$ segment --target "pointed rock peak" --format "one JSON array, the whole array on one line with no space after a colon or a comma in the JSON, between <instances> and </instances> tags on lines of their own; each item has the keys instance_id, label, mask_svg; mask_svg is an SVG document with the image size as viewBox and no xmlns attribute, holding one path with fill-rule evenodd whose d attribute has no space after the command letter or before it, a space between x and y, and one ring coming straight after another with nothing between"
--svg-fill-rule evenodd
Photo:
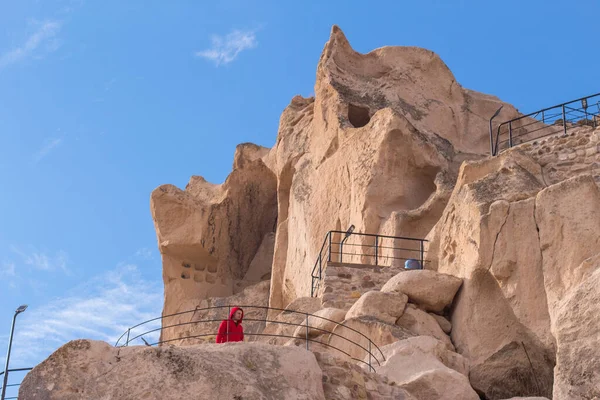
<instances>
[{"instance_id":1,"label":"pointed rock peak","mask_svg":"<svg viewBox=\"0 0 600 400\"><path fill-rule=\"evenodd\" d=\"M332 43L336 43L342 46L343 46L351 48L350 44L346 36L338 25L333 25L331 30L329 42Z\"/></svg>"},{"instance_id":2,"label":"pointed rock peak","mask_svg":"<svg viewBox=\"0 0 600 400\"><path fill-rule=\"evenodd\" d=\"M351 54L355 53L345 35L342 31L337 25L333 25L331 31L330 37L324 48L321 58L321 63L326 60L330 58L333 54L338 52Z\"/></svg>"}]
</instances>

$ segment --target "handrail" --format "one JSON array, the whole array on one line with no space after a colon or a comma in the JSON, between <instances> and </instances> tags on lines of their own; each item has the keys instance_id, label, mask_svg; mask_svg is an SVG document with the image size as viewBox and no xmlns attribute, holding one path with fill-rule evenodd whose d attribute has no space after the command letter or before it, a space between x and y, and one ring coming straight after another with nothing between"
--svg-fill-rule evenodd
<instances>
[{"instance_id":1,"label":"handrail","mask_svg":"<svg viewBox=\"0 0 600 400\"><path fill-rule=\"evenodd\" d=\"M598 126L597 118L600 116L600 92L553 106L544 108L503 122L498 125L495 137L490 132L491 150L492 157L496 155L501 151L500 144L507 144L509 149L516 145L536 140L544 137L562 132L566 134L568 129L574 127L573 124ZM538 123L543 126L532 131L526 130L525 128ZM504 127L508 138L500 141L501 132ZM514 136L513 129L525 130L525 133ZM515 144L512 139L518 138L522 138L527 135L529 137ZM522 125L518 125L518 123L527 119L533 119ZM576 108L570 107L576 103L581 103L581 106ZM593 98L597 98L595 103L588 101ZM553 110L556 112L549 115L545 113ZM546 131L542 133L534 135L533 134L542 131ZM591 107L597 107L596 111L592 110ZM579 118L572 113L579 113ZM555 129L558 126L562 129L556 130ZM490 118L490 131L492 122ZM591 120L587 118L592 116Z\"/></svg>"},{"instance_id":2,"label":"handrail","mask_svg":"<svg viewBox=\"0 0 600 400\"><path fill-rule=\"evenodd\" d=\"M343 324L327 318L300 311L273 307L249 305L234 305L243 309L255 309L267 311L264 319L244 318L244 321L255 322L273 323L285 325L306 327L306 337L304 338L281 334L259 333L244 332L244 336L261 336L291 338L305 341L307 350L309 350L309 342L315 342L339 351L355 361L366 364L371 371L376 371L372 363L373 358L377 364L381 366L381 361L385 361L385 356L379 347L368 337L359 331ZM140 323L130 328L117 339L114 347L127 347L133 340L140 339L148 345L153 346L180 340L214 336L216 332L204 333L158 341L154 343L147 343L143 336L175 327L223 321L223 318L214 319L214 318L197 321L190 321L166 325L164 319L187 314L229 308L229 314L233 305L225 305L223 306L213 306L184 311L154 318ZM328 343L315 340L308 335L309 330L316 330L342 339L365 351L369 358L368 362L351 356L348 352ZM310 325L310 318L323 320L352 331L366 339L368 348L338 333ZM301 323L272 320L267 318L268 311L278 311L303 315L306 319ZM144 325L160 320L162 327L149 330L131 337L132 330ZM379 354L373 354L373 345Z\"/></svg>"},{"instance_id":3,"label":"handrail","mask_svg":"<svg viewBox=\"0 0 600 400\"><path fill-rule=\"evenodd\" d=\"M34 368L33 367L29 367L27 368L23 368L9 369L6 371L8 376L12 372L19 372L30 371ZM17 383L11 384L6 385L7 388L12 387L16 387L21 385L21 382ZM19 397L6 397L3 399L8 400L15 400ZM3 372L0 372L0 377L4 375L5 371L1 371ZM0 386L0 390L2 388L1 384Z\"/></svg>"},{"instance_id":4,"label":"handrail","mask_svg":"<svg viewBox=\"0 0 600 400\"><path fill-rule=\"evenodd\" d=\"M338 256L335 261L342 263L344 256L357 256L362 259L366 258L373 261L373 265L377 266L381 265L381 259L392 260L406 260L410 257L398 257L387 255L382 255L380 251L385 250L395 252L400 251L405 255L413 253L410 258L418 259L422 267L427 261L424 256L426 252L424 248L424 244L428 240L417 238L385 235L369 233L353 232L353 225L348 231L334 230L327 232L311 273L311 297L317 296L318 289L323 278L324 260L323 253L326 249L327 258L327 262L332 262L332 255ZM359 237L374 238L374 244L364 243L347 243L347 238L352 237ZM367 250L374 249L373 254L367 253L344 252L344 247L360 247ZM405 241L414 242L419 244L419 248L409 248L409 246L393 245L397 241ZM346 235L341 241L333 241L332 236L335 234ZM392 241L393 246L385 246L379 242L386 239ZM334 245L339 246L338 250L331 249Z\"/></svg>"}]
</instances>

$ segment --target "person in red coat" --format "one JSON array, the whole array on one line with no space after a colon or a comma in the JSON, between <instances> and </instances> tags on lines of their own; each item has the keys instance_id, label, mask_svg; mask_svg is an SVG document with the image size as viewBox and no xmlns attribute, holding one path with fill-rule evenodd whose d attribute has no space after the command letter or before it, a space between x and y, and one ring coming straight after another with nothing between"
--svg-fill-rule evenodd
<instances>
[{"instance_id":1,"label":"person in red coat","mask_svg":"<svg viewBox=\"0 0 600 400\"><path fill-rule=\"evenodd\" d=\"M237 342L243 341L244 337L242 322L243 316L243 310L238 307L232 307L228 320L223 320L219 326L218 333L216 339L216 343Z\"/></svg>"}]
</instances>

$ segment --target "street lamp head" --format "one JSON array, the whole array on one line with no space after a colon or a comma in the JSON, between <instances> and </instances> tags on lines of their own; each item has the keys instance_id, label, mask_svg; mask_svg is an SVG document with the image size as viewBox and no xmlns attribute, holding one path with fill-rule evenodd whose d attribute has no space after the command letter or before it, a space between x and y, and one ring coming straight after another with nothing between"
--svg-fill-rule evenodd
<instances>
[{"instance_id":1,"label":"street lamp head","mask_svg":"<svg viewBox=\"0 0 600 400\"><path fill-rule=\"evenodd\" d=\"M23 312L27 309L28 305L22 305L17 308L16 313L18 314Z\"/></svg>"}]
</instances>

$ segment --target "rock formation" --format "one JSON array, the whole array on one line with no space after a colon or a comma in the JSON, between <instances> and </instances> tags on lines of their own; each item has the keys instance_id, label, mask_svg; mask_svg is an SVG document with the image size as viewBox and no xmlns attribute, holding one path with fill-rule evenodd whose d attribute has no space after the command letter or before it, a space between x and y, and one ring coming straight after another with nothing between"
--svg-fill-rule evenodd
<instances>
[{"instance_id":1,"label":"rock formation","mask_svg":"<svg viewBox=\"0 0 600 400\"><path fill-rule=\"evenodd\" d=\"M177 400L186 398L204 400L224 399L241 400L266 400L275 399L298 400L343 400L351 398L369 398L381 400L418 400L402 388L391 385L385 377L366 372L356 366L327 354L313 354L301 349L260 344L199 345L184 347L151 348L145 347L114 348L103 342L80 340L70 342L62 347L28 374L22 383L18 398L53 400L79 400L102 399L136 400L143 399Z\"/></svg>"},{"instance_id":2,"label":"rock formation","mask_svg":"<svg viewBox=\"0 0 600 400\"><path fill-rule=\"evenodd\" d=\"M237 147L232 172L224 183L216 186L195 175L183 191L169 184L153 190L151 208L162 258L165 289L164 316L181 311L193 312L163 319L162 348L111 348L99 342L79 341L67 344L29 374L20 390L25 398L55 399L112 398L194 398L265 399L395 399L418 400L455 399L543 399L566 400L600 398L600 351L598 345L600 302L600 192L593 176L600 160L600 129L585 128L559 138L549 138L488 157L488 119L502 104L501 121L518 115L516 110L498 99L462 88L440 58L430 51L409 47L385 47L366 54L356 53L335 25L318 64L314 98L295 97L281 115L276 144L271 150L247 143ZM311 297L311 272L328 230L345 231L352 224L357 232L428 239L424 270L404 271L403 256L383 245L373 266L370 239L356 239L361 254L350 260L332 259L323 263L324 275L315 297ZM230 305L254 305L245 309L247 339L245 344L208 345ZM333 251L339 250L339 233L334 235ZM148 371L144 375L128 373L137 370ZM547 153L556 145L557 156Z\"/></svg>"},{"instance_id":3,"label":"rock formation","mask_svg":"<svg viewBox=\"0 0 600 400\"><path fill-rule=\"evenodd\" d=\"M163 276L165 287L164 315L193 309L201 299L212 297L232 295L237 284L248 274L247 281L255 282L269 277L272 259L273 233L277 218L276 177L262 160L269 150L250 144L238 145L234 159L234 169L223 185L214 185L197 176L192 178L184 191L170 185L164 185L154 190L151 197L151 208L163 262Z\"/></svg>"},{"instance_id":4,"label":"rock formation","mask_svg":"<svg viewBox=\"0 0 600 400\"><path fill-rule=\"evenodd\" d=\"M493 159L463 164L457 184L444 214L431 234L430 254L438 271L465 278L452 310L452 338L457 350L472 362L470 377L472 385L489 399L497 399L517 395L543 395L551 398L554 383L554 399L567 399L579 391L593 392L593 383L581 381L572 391L557 383L561 376L575 373L573 363L557 359L561 347L573 346L562 344L557 323L557 314L566 297L582 291L582 296L593 296L586 287L593 282L592 274L597 268L593 260L600 252L600 192L590 175L573 178L546 188L540 166L518 150L512 150ZM573 335L585 337L585 332L592 327L579 326L578 333L571 332L567 341L572 343ZM589 356L596 351L589 349Z\"/></svg>"}]
</instances>

